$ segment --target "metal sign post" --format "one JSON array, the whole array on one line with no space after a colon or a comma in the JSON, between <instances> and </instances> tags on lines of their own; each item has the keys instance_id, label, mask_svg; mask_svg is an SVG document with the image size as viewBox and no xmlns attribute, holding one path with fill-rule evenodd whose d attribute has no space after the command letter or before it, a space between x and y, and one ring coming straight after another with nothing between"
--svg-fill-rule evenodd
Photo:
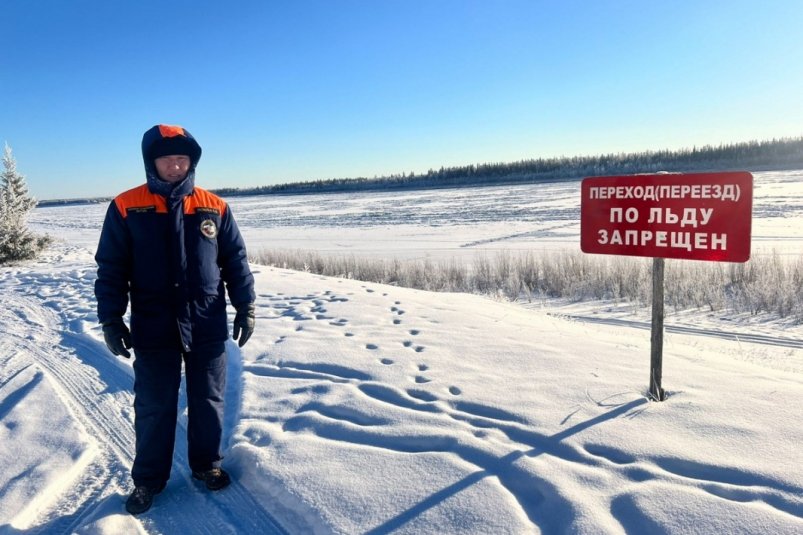
<instances>
[{"instance_id":1,"label":"metal sign post","mask_svg":"<svg viewBox=\"0 0 803 535\"><path fill-rule=\"evenodd\" d=\"M581 186L581 250L586 253L653 257L653 294L649 398L662 402L666 396L661 384L664 311L664 258L733 262L746 262L750 255L753 176L747 172L724 172L720 173L666 173L585 178Z\"/></svg>"},{"instance_id":2,"label":"metal sign post","mask_svg":"<svg viewBox=\"0 0 803 535\"><path fill-rule=\"evenodd\" d=\"M664 258L653 258L652 300L651 348L649 391L649 398L654 401L664 401L665 393L662 387L663 337L664 325Z\"/></svg>"}]
</instances>

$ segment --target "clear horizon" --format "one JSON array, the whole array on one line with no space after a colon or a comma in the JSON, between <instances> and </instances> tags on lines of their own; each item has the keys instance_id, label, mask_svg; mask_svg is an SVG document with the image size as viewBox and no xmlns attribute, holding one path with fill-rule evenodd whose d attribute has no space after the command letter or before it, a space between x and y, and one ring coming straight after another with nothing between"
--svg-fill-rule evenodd
<instances>
[{"instance_id":1,"label":"clear horizon","mask_svg":"<svg viewBox=\"0 0 803 535\"><path fill-rule=\"evenodd\" d=\"M556 157L666 150L802 136L803 37L796 27L803 18L803 4L789 0L764 2L759 10L751 1L676 2L666 6L624 1L549 3L514 0L493 3L470 0L431 2L302 1L291 4L249 1L234 5L181 1L167 5L151 0L128 5L88 0L73 2L12 3L4 8L4 31L0 37L4 81L0 86L0 141L8 143L32 194L40 200L112 196L144 181L139 145L143 132L155 123L182 124L196 137L204 150L196 181L205 188L250 187L324 179L384 176L457 166Z\"/></svg>"},{"instance_id":2,"label":"clear horizon","mask_svg":"<svg viewBox=\"0 0 803 535\"><path fill-rule=\"evenodd\" d=\"M234 184L227 185L219 188L211 188L212 191L221 190L227 188L246 191L251 189L269 186L293 186L296 184L303 184L319 180L320 179L316 179L302 180L290 182L278 182L271 184L265 184L241 187ZM35 200L44 202L55 201L53 202L87 201L110 198L116 195L102 195L104 196L39 199ZM384 179L390 179L394 174L374 177L332 177L331 180L346 180L375 179L379 180ZM734 144L754 142L770 142L775 140L747 140ZM575 157L592 156L608 156L603 154L595 155L567 156L570 158ZM657 152L664 149L649 149L644 152ZM694 148L692 147L682 147L675 150L679 151ZM492 162L502 164L513 164L518 162ZM785 167L781 165L776 169L784 169ZM762 168L764 172L772 169ZM422 177L426 172L417 174ZM798 139L803 140L803 136L794 139ZM780 139L776 138L776 140L791 139L787 138ZM324 183L329 179L323 178ZM446 170L451 168L443 166ZM473 164L465 164L466 167ZM700 171L706 171L706 169L700 169ZM402 173L394 173L398 176ZM453 166L454 167L461 167L461 165ZM700 146L699 148L705 148L705 146ZM439 169L441 166L432 169ZM627 153L630 154L639 154L637 153Z\"/></svg>"}]
</instances>

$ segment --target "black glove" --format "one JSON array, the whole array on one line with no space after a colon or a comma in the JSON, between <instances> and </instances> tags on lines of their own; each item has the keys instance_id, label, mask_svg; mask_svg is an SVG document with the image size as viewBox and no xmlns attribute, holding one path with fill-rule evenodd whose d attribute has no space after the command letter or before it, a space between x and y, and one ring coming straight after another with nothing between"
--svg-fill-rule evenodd
<instances>
[{"instance_id":1,"label":"black glove","mask_svg":"<svg viewBox=\"0 0 803 535\"><path fill-rule=\"evenodd\" d=\"M243 347L253 333L255 326L255 305L253 302L246 305L241 305L237 310L233 324L233 332L232 336L234 340L239 340L238 347Z\"/></svg>"},{"instance_id":2,"label":"black glove","mask_svg":"<svg viewBox=\"0 0 803 535\"><path fill-rule=\"evenodd\" d=\"M102 326L105 342L111 353L118 356L122 356L126 358L130 358L130 353L126 350L132 348L130 331L121 318L106 321Z\"/></svg>"}]
</instances>

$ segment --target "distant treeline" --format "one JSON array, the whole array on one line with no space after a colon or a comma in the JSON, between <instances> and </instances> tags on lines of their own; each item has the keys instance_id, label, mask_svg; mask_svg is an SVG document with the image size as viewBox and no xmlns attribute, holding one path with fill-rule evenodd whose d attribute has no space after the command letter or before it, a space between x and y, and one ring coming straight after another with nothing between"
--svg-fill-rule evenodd
<instances>
[{"instance_id":1,"label":"distant treeline","mask_svg":"<svg viewBox=\"0 0 803 535\"><path fill-rule=\"evenodd\" d=\"M82 198L70 199L64 199L42 200L37 202L37 207L67 206L104 203L110 202L113 198L111 197L96 197L98 198L80 199Z\"/></svg>"},{"instance_id":2,"label":"distant treeline","mask_svg":"<svg viewBox=\"0 0 803 535\"><path fill-rule=\"evenodd\" d=\"M578 179L588 176L647 173L662 171L675 172L740 170L750 171L803 168L803 137L697 147L678 150L667 150L587 156L529 159L511 163L489 163L434 169L422 174L413 173L370 178L342 178L297 182L247 188L221 188L211 190L222 196L348 192L353 191L444 188L542 182ZM107 202L109 199L80 199L39 201L39 207L91 202Z\"/></svg>"},{"instance_id":3,"label":"distant treeline","mask_svg":"<svg viewBox=\"0 0 803 535\"><path fill-rule=\"evenodd\" d=\"M511 163L490 163L433 169L423 174L405 174L371 178L345 178L299 182L249 188L225 188L212 190L223 196L275 194L324 193L369 190L414 189L543 182L574 179L590 176L643 173L663 171L676 172L725 170L761 170L803 168L803 137L707 146L676 150L667 150L587 156L529 159Z\"/></svg>"}]
</instances>

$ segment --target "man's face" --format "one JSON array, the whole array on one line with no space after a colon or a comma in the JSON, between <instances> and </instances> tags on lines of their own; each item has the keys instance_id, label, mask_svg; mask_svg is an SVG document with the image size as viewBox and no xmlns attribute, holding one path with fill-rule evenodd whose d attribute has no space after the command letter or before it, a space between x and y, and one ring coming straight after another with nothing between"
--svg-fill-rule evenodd
<instances>
[{"instance_id":1,"label":"man's face","mask_svg":"<svg viewBox=\"0 0 803 535\"><path fill-rule=\"evenodd\" d=\"M181 181L186 177L191 165L191 161L188 155L165 155L154 160L155 166L160 178L165 181L171 183L175 183Z\"/></svg>"}]
</instances>

